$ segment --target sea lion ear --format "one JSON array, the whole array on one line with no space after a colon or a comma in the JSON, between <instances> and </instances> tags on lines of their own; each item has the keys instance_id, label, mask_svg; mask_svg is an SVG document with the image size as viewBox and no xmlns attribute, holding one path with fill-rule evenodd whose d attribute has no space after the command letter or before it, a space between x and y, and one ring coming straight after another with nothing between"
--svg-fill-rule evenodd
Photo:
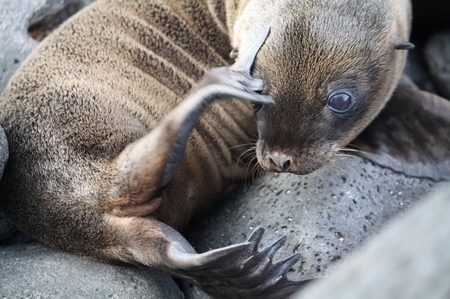
<instances>
[{"instance_id":1,"label":"sea lion ear","mask_svg":"<svg viewBox=\"0 0 450 299\"><path fill-rule=\"evenodd\" d=\"M376 163L411 176L430 178L437 181L442 180L450 180L450 101L430 93L405 86L399 85L393 96L379 115L348 147L359 150L357 154L371 160Z\"/></svg>"},{"instance_id":2,"label":"sea lion ear","mask_svg":"<svg viewBox=\"0 0 450 299\"><path fill-rule=\"evenodd\" d=\"M395 50L411 50L415 48L415 45L410 42L395 38L392 38L390 41L391 44Z\"/></svg>"},{"instance_id":3,"label":"sea lion ear","mask_svg":"<svg viewBox=\"0 0 450 299\"><path fill-rule=\"evenodd\" d=\"M230 52L229 57L232 59L238 58L237 57L239 53L239 46L237 46Z\"/></svg>"}]
</instances>

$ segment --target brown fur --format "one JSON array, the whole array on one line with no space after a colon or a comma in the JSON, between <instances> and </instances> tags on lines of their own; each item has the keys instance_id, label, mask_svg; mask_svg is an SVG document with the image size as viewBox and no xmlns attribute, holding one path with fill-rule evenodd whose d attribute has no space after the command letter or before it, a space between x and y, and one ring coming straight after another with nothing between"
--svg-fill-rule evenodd
<instances>
[{"instance_id":1,"label":"brown fur","mask_svg":"<svg viewBox=\"0 0 450 299\"><path fill-rule=\"evenodd\" d=\"M227 64L226 56L230 50L227 37L212 25L206 33L203 24L214 24L206 7L199 2L198 7L183 19L175 13L182 10L176 1L139 1L142 3L100 1L76 16L40 45L11 82L1 101L1 121L10 142L11 156L1 188L2 207L20 228L48 244L77 253L85 252L87 242L96 247L107 247L116 242L109 226L105 225L102 203L110 200L108 193L115 175L114 161L126 145L148 133L183 97L206 70L212 67ZM212 201L219 199L224 188L241 180L245 173L245 163L235 164L244 148L228 149L256 134L249 105L239 101L229 101L213 105L199 122L188 143L186 157L172 182L161 195L164 199L155 217L178 229L184 229L189 219L196 213L208 209ZM31 211L45 211L47 221L43 222L40 214ZM83 233L72 235L74 230L83 230ZM184 211L174 218L173 211ZM240 115L230 114L235 110L241 111ZM189 22L194 16L201 19ZM66 248L69 239L72 247ZM49 235L60 237L47 239ZM214 42L206 40L214 37Z\"/></svg>"}]
</instances>

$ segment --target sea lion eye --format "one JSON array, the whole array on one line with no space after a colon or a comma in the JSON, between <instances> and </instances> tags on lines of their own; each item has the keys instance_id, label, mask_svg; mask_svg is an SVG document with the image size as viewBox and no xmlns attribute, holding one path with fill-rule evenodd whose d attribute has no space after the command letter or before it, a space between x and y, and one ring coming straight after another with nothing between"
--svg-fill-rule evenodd
<instances>
[{"instance_id":1,"label":"sea lion eye","mask_svg":"<svg viewBox=\"0 0 450 299\"><path fill-rule=\"evenodd\" d=\"M343 93L339 93L330 97L328 103L329 107L333 110L337 112L344 112L350 107L351 103L351 97L347 94Z\"/></svg>"},{"instance_id":2,"label":"sea lion eye","mask_svg":"<svg viewBox=\"0 0 450 299\"><path fill-rule=\"evenodd\" d=\"M254 111L256 111L260 109L262 105L261 103L255 102L251 102L251 104L254 109Z\"/></svg>"}]
</instances>

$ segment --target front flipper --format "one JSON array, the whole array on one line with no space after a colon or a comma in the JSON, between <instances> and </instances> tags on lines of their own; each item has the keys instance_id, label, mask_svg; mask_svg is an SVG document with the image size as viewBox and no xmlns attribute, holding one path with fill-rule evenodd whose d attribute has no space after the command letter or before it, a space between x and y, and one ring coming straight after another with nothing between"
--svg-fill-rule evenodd
<instances>
[{"instance_id":1,"label":"front flipper","mask_svg":"<svg viewBox=\"0 0 450 299\"><path fill-rule=\"evenodd\" d=\"M242 60L229 67L223 67L212 69L205 76L180 104L173 109L150 133L126 147L115 162L116 168L111 171L116 175L109 180L114 183L104 207L116 216L147 216L159 207L161 200L153 196L170 182L183 158L187 141L190 134L197 121L208 105L215 100L226 98L234 98L261 103L274 103L270 97L257 93L263 89L263 82L259 79L251 78L250 69L259 50L269 33L269 29L266 29L252 49Z\"/></svg>"},{"instance_id":2,"label":"front flipper","mask_svg":"<svg viewBox=\"0 0 450 299\"><path fill-rule=\"evenodd\" d=\"M262 227L256 229L246 242L198 254L191 247L184 238L171 228L161 223L160 224L162 231L170 243L167 248L167 257L172 268L172 275L183 278L195 284L201 289L217 298L229 299L249 298L262 298L266 299L277 298L285 298L302 287L312 280L292 281L287 278L287 272L300 258L300 254L297 253L283 260L273 263L273 257L278 250L286 241L286 236L282 237L272 245L258 251L258 246L264 232Z\"/></svg>"},{"instance_id":3,"label":"front flipper","mask_svg":"<svg viewBox=\"0 0 450 299\"><path fill-rule=\"evenodd\" d=\"M437 181L442 180L450 180L450 101L430 93L402 86L398 86L393 98L389 100L386 106L373 122L351 143L348 147L358 150L357 154L369 159L376 163L411 176L430 178Z\"/></svg>"}]
</instances>

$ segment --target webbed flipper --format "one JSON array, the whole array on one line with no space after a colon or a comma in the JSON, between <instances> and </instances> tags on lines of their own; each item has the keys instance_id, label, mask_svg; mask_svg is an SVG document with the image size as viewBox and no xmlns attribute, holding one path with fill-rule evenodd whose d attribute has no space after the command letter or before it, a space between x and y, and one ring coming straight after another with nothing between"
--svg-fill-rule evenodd
<instances>
[{"instance_id":1,"label":"webbed flipper","mask_svg":"<svg viewBox=\"0 0 450 299\"><path fill-rule=\"evenodd\" d=\"M163 119L149 134L128 145L118 157L115 164L117 168L113 171L117 174L112 180L114 186L110 192L109 201L105 206L117 216L143 216L148 215L159 207L160 199L154 197L157 192L171 181L183 158L188 138L197 121L208 105L217 99L232 98L262 103L274 103L270 97L257 93L263 89L263 82L259 79L251 78L250 69L259 50L269 33L269 29L266 29L249 53L240 61L229 67L221 67L210 70L185 99L168 114Z\"/></svg>"},{"instance_id":2,"label":"webbed flipper","mask_svg":"<svg viewBox=\"0 0 450 299\"><path fill-rule=\"evenodd\" d=\"M215 298L263 298L267 299L274 298L284 298L303 287L311 280L297 281L291 281L286 276L291 267L300 259L300 254L296 253L281 261L273 262L274 255L287 240L285 235L269 246L258 252L258 246L264 232L262 227L257 228L244 243L234 245L209 251L201 254L196 254L194 250L187 248L188 244L180 242L176 232L169 227L162 226L164 234L172 241L167 250L168 258L176 271L173 275L190 281Z\"/></svg>"},{"instance_id":3,"label":"webbed flipper","mask_svg":"<svg viewBox=\"0 0 450 299\"><path fill-rule=\"evenodd\" d=\"M378 116L355 140L350 143L349 147L358 150L357 154L371 160L376 163L411 176L430 178L437 181L442 180L450 180L450 101L430 93L412 88L403 84L398 86L393 96Z\"/></svg>"}]
</instances>

